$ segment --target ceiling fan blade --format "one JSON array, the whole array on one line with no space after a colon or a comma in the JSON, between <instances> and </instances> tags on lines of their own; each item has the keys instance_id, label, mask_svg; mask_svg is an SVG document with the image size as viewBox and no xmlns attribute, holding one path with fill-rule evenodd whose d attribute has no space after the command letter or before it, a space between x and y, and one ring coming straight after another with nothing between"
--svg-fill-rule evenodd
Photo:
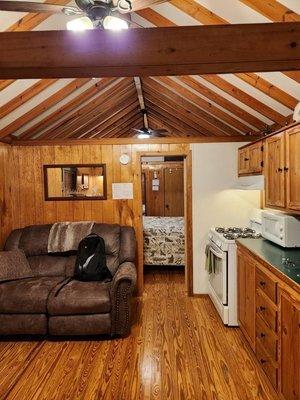
<instances>
[{"instance_id":1,"label":"ceiling fan blade","mask_svg":"<svg viewBox=\"0 0 300 400\"><path fill-rule=\"evenodd\" d=\"M72 11L78 15L79 10L74 7L67 7L54 4L39 3L35 2L21 1L0 1L0 11L24 12L33 13L61 13L66 11L71 13Z\"/></svg>"},{"instance_id":2,"label":"ceiling fan blade","mask_svg":"<svg viewBox=\"0 0 300 400\"><path fill-rule=\"evenodd\" d=\"M162 3L164 3L168 0L131 0L131 11L129 12L136 11L153 6L154 5Z\"/></svg>"},{"instance_id":3,"label":"ceiling fan blade","mask_svg":"<svg viewBox=\"0 0 300 400\"><path fill-rule=\"evenodd\" d=\"M169 131L165 129L154 129L150 131L153 131L151 132L162 133L166 133Z\"/></svg>"}]
</instances>

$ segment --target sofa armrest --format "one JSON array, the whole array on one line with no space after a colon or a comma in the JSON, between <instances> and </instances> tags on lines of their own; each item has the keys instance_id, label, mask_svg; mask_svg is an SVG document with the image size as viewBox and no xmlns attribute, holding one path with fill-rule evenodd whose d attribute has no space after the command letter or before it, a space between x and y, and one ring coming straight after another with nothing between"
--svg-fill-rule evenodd
<instances>
[{"instance_id":1,"label":"sofa armrest","mask_svg":"<svg viewBox=\"0 0 300 400\"><path fill-rule=\"evenodd\" d=\"M113 278L112 285L110 291L111 300L112 304L111 321L112 325L112 335L116 335L125 336L130 333L131 322L130 318L131 310L131 297L136 285L136 276L137 278L136 269L134 263L130 262L123 262L119 267Z\"/></svg>"}]
</instances>

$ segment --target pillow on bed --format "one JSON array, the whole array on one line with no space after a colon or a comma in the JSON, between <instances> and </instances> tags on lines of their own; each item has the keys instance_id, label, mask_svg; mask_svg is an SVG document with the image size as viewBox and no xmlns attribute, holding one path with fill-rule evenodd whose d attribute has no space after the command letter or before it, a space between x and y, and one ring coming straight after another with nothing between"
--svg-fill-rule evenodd
<instances>
[{"instance_id":1,"label":"pillow on bed","mask_svg":"<svg viewBox=\"0 0 300 400\"><path fill-rule=\"evenodd\" d=\"M27 278L31 278L34 276L24 252L21 250L15 250L13 251L6 251L0 252L0 282L11 280L14 280Z\"/></svg>"}]
</instances>

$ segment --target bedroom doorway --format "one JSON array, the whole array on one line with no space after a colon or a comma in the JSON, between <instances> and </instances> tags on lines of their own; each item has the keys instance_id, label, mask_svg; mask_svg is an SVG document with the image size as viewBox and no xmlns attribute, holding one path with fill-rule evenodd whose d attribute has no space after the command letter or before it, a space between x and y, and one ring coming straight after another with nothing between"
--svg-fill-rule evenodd
<instances>
[{"instance_id":1,"label":"bedroom doorway","mask_svg":"<svg viewBox=\"0 0 300 400\"><path fill-rule=\"evenodd\" d=\"M139 273L144 282L144 275L150 271L160 272L171 271L175 274L184 274L186 285L186 294L193 295L192 241L192 188L191 151L185 152L151 152L139 153L138 158L140 182L139 211L140 218L138 234L138 243Z\"/></svg>"}]
</instances>

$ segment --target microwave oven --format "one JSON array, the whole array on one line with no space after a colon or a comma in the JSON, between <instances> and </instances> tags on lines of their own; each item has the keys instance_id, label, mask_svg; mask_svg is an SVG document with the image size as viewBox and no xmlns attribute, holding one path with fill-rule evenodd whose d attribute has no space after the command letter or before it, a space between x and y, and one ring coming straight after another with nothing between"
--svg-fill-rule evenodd
<instances>
[{"instance_id":1,"label":"microwave oven","mask_svg":"<svg viewBox=\"0 0 300 400\"><path fill-rule=\"evenodd\" d=\"M266 211L262 211L262 236L267 239L283 247L300 247L300 217L284 214Z\"/></svg>"}]
</instances>

